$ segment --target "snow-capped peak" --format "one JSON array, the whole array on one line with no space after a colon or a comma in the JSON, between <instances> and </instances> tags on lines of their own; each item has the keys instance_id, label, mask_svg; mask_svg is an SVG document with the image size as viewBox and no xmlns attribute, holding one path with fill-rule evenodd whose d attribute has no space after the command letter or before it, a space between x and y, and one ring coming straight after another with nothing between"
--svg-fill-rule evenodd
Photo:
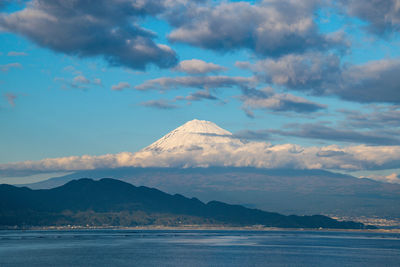
<instances>
[{"instance_id":1,"label":"snow-capped peak","mask_svg":"<svg viewBox=\"0 0 400 267\"><path fill-rule=\"evenodd\" d=\"M229 144L235 146L244 145L240 140L233 138L232 133L221 128L214 123L209 121L195 119L190 121L189 121L164 136L160 139L144 149L146 151L171 151L203 149L210 146L215 146L219 144Z\"/></svg>"},{"instance_id":2,"label":"snow-capped peak","mask_svg":"<svg viewBox=\"0 0 400 267\"><path fill-rule=\"evenodd\" d=\"M210 121L194 119L194 120L189 121L177 128L173 131L196 133L216 134L221 135L233 135L230 132L221 128L214 123Z\"/></svg>"}]
</instances>

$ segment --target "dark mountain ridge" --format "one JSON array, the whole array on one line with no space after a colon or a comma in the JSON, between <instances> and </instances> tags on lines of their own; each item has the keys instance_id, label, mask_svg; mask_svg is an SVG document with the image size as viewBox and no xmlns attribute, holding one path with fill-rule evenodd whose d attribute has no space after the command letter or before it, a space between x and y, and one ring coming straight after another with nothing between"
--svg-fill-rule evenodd
<instances>
[{"instance_id":1,"label":"dark mountain ridge","mask_svg":"<svg viewBox=\"0 0 400 267\"><path fill-rule=\"evenodd\" d=\"M62 186L51 189L34 190L24 187L17 187L9 185L0 185L0 226L44 226L90 222L91 225L108 225L133 226L141 224L157 224L157 222L167 222L172 225L182 222L237 226L260 225L271 227L296 228L320 228L363 229L367 227L361 223L351 222L341 222L322 215L306 216L286 216L276 213L263 211L258 209L251 209L238 205L231 205L217 201L211 201L206 204L195 198L187 198L179 194L171 195L156 189L142 186L137 187L119 180L107 178L96 181L86 178L74 180ZM141 218L145 216L148 220L143 223Z\"/></svg>"},{"instance_id":2,"label":"dark mountain ridge","mask_svg":"<svg viewBox=\"0 0 400 267\"><path fill-rule=\"evenodd\" d=\"M277 212L284 214L300 214L304 215L321 214L336 216L356 217L361 216L387 218L400 218L400 185L380 182L369 179L362 179L347 175L321 170L262 169L247 167L171 168L127 168L122 168L95 170L80 171L60 177L52 178L38 183L26 185L30 188L35 189L51 188L62 185L71 180L85 177L96 179L107 177L121 180L137 186L142 186L154 187L171 194L180 194L195 197L205 202L217 199L224 202L235 204L243 204L248 207Z\"/></svg>"}]
</instances>

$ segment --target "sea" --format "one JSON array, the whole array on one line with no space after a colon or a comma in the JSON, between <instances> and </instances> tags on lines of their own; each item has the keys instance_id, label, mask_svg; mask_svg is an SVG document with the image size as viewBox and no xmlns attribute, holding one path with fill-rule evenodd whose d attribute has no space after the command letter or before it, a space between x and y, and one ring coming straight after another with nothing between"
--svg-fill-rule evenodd
<instances>
[{"instance_id":1,"label":"sea","mask_svg":"<svg viewBox=\"0 0 400 267\"><path fill-rule=\"evenodd\" d=\"M400 266L400 233L374 232L325 231L293 231L289 230L257 231L220 230L41 230L0 230L0 266L146 266L310 266Z\"/></svg>"}]
</instances>

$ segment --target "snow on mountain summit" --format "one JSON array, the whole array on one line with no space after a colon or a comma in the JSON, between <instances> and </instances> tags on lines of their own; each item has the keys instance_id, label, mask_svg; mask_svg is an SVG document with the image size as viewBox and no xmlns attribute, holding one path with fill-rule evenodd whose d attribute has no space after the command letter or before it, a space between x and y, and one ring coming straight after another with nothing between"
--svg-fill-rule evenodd
<instances>
[{"instance_id":1,"label":"snow on mountain summit","mask_svg":"<svg viewBox=\"0 0 400 267\"><path fill-rule=\"evenodd\" d=\"M214 123L210 121L208 121L195 119L190 121L189 121L174 130L173 132L181 132L200 133L207 134L226 135L233 135L230 132L221 128Z\"/></svg>"},{"instance_id":2,"label":"snow on mountain summit","mask_svg":"<svg viewBox=\"0 0 400 267\"><path fill-rule=\"evenodd\" d=\"M220 144L226 144L234 146L240 146L244 144L241 141L233 137L232 133L219 127L215 123L208 121L196 119L189 121L164 136L157 141L142 150L145 151L156 151L160 152L165 151L190 150L203 149L207 147L214 147Z\"/></svg>"}]
</instances>

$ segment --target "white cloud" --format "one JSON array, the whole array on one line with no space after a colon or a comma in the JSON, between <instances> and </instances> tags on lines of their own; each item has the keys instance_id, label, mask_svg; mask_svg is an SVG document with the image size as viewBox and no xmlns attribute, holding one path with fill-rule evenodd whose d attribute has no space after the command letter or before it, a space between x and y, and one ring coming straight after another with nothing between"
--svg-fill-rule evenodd
<instances>
[{"instance_id":1,"label":"white cloud","mask_svg":"<svg viewBox=\"0 0 400 267\"><path fill-rule=\"evenodd\" d=\"M0 65L0 71L5 72L6 72L13 68L22 68L22 65L19 63L8 63L10 64Z\"/></svg>"},{"instance_id":2,"label":"white cloud","mask_svg":"<svg viewBox=\"0 0 400 267\"><path fill-rule=\"evenodd\" d=\"M187 60L181 61L175 69L178 71L183 72L190 74L204 74L212 72L219 72L224 70L227 69L219 65L213 63L209 63L202 60L196 59L190 59L192 60Z\"/></svg>"},{"instance_id":3,"label":"white cloud","mask_svg":"<svg viewBox=\"0 0 400 267\"><path fill-rule=\"evenodd\" d=\"M130 88L130 84L126 82L120 82L117 84L112 86L111 89L115 91L122 91L124 89Z\"/></svg>"},{"instance_id":4,"label":"white cloud","mask_svg":"<svg viewBox=\"0 0 400 267\"><path fill-rule=\"evenodd\" d=\"M88 84L90 83L90 79L89 81L85 76L81 75L80 75L78 76L77 76L73 78L73 82L77 83Z\"/></svg>"},{"instance_id":5,"label":"white cloud","mask_svg":"<svg viewBox=\"0 0 400 267\"><path fill-rule=\"evenodd\" d=\"M304 147L294 144L287 144L273 145L263 142L249 142L239 146L230 143L204 144L195 149L173 149L166 151L142 150L136 153L124 152L116 154L108 154L100 156L76 156L44 159L39 161L29 161L4 164L0 164L0 176L10 176L23 173L31 174L41 172L88 170L100 168L135 167L195 167L224 166L270 168L315 169L325 169L348 170L352 171L386 169L394 168L400 164L400 146L368 146L364 145L341 147L334 145L322 147Z\"/></svg>"},{"instance_id":6,"label":"white cloud","mask_svg":"<svg viewBox=\"0 0 400 267\"><path fill-rule=\"evenodd\" d=\"M400 178L398 174L394 173L391 174L386 176L374 175L363 176L359 178L367 178L375 180L380 181L391 183L396 183L400 184Z\"/></svg>"},{"instance_id":7,"label":"white cloud","mask_svg":"<svg viewBox=\"0 0 400 267\"><path fill-rule=\"evenodd\" d=\"M93 84L101 86L102 84L102 80L100 78L96 78L93 80Z\"/></svg>"}]
</instances>

